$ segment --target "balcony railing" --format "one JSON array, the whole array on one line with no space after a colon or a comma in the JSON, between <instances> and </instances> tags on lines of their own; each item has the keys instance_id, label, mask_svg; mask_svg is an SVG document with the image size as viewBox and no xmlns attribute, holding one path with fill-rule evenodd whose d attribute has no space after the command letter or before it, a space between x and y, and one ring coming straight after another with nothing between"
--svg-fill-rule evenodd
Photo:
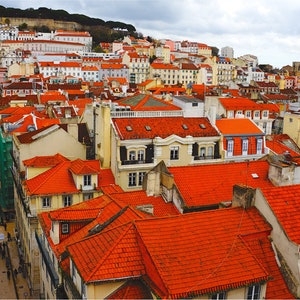
<instances>
[{"instance_id":1,"label":"balcony railing","mask_svg":"<svg viewBox=\"0 0 300 300\"><path fill-rule=\"evenodd\" d=\"M213 155L209 155L205 156L206 155L203 155L199 156L194 156L194 160L209 160L214 159L214 156Z\"/></svg>"},{"instance_id":2,"label":"balcony railing","mask_svg":"<svg viewBox=\"0 0 300 300\"><path fill-rule=\"evenodd\" d=\"M123 165L129 165L142 164L153 163L153 159L150 159L146 160L124 160L120 163Z\"/></svg>"}]
</instances>

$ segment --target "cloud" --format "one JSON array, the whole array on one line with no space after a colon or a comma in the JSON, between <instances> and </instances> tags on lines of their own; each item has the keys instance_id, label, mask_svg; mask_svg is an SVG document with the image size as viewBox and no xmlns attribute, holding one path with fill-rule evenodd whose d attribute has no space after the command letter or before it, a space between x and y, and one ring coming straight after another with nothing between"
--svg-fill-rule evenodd
<instances>
[{"instance_id":1,"label":"cloud","mask_svg":"<svg viewBox=\"0 0 300 300\"><path fill-rule=\"evenodd\" d=\"M29 0L25 2L14 0L1 0L4 7L27 8L47 7L54 9L63 9L70 13L78 13L108 21L118 21L133 25L137 31L155 38L168 38L178 40L185 40L196 41L220 48L224 46L230 46L234 48L236 54L240 55L250 53L258 56L260 62L269 63L279 67L300 59L299 37L300 33L300 24L298 20L300 9L300 1L296 0L253 0L249 1L233 0L171 0L88 0L62 1L52 0L51 2L42 0L38 1Z\"/></svg>"}]
</instances>

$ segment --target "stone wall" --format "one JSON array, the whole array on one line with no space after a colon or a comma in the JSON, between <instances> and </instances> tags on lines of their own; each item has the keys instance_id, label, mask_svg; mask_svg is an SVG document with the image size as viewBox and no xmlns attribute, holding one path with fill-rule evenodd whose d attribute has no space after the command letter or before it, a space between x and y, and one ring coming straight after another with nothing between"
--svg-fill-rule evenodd
<instances>
[{"instance_id":1,"label":"stone wall","mask_svg":"<svg viewBox=\"0 0 300 300\"><path fill-rule=\"evenodd\" d=\"M59 29L70 30L74 31L75 30L81 30L82 26L79 24L75 22L69 22L50 19L44 19L24 18L23 18L1 17L1 23L4 24L6 19L9 19L10 23L10 25L14 26L18 26L24 23L28 24L28 28L32 28L35 26L41 27L42 26L46 26L51 30L55 30Z\"/></svg>"}]
</instances>

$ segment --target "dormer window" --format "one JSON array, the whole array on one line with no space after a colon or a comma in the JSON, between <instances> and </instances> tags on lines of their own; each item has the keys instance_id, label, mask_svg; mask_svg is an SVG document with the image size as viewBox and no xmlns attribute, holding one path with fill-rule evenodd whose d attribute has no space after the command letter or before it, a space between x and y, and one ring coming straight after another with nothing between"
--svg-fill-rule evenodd
<instances>
[{"instance_id":1,"label":"dormer window","mask_svg":"<svg viewBox=\"0 0 300 300\"><path fill-rule=\"evenodd\" d=\"M61 228L62 235L63 234L68 234L69 232L69 224L67 223L62 223Z\"/></svg>"},{"instance_id":2,"label":"dormer window","mask_svg":"<svg viewBox=\"0 0 300 300\"><path fill-rule=\"evenodd\" d=\"M91 182L91 175L84 175L83 178L83 185L86 186L91 186L92 185Z\"/></svg>"}]
</instances>

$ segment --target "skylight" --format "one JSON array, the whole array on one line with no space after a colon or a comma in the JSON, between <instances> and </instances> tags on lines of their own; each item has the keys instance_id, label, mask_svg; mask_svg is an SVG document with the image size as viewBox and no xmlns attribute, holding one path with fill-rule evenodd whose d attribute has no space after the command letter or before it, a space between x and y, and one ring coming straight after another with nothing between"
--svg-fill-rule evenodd
<instances>
[{"instance_id":1,"label":"skylight","mask_svg":"<svg viewBox=\"0 0 300 300\"><path fill-rule=\"evenodd\" d=\"M254 178L259 178L259 175L255 173L253 173L250 175Z\"/></svg>"},{"instance_id":2,"label":"skylight","mask_svg":"<svg viewBox=\"0 0 300 300\"><path fill-rule=\"evenodd\" d=\"M145 128L147 131L151 131L151 127L147 125L146 124Z\"/></svg>"},{"instance_id":3,"label":"skylight","mask_svg":"<svg viewBox=\"0 0 300 300\"><path fill-rule=\"evenodd\" d=\"M127 126L126 127L127 132L128 131L132 131L133 130L131 126L129 125Z\"/></svg>"},{"instance_id":4,"label":"skylight","mask_svg":"<svg viewBox=\"0 0 300 300\"><path fill-rule=\"evenodd\" d=\"M205 124L201 123L200 125L199 123L200 128L202 129L206 129L206 128Z\"/></svg>"},{"instance_id":5,"label":"skylight","mask_svg":"<svg viewBox=\"0 0 300 300\"><path fill-rule=\"evenodd\" d=\"M182 124L182 128L185 130L189 129L187 128L189 127L185 124Z\"/></svg>"}]
</instances>

